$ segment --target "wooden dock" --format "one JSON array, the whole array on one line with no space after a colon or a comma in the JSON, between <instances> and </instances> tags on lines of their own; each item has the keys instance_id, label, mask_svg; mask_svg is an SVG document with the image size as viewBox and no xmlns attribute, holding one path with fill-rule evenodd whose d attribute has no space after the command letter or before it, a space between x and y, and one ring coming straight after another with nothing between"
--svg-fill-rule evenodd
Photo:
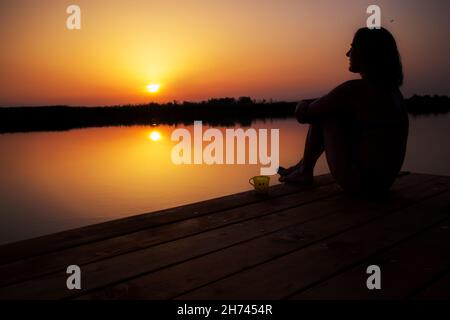
<instances>
[{"instance_id":1,"label":"wooden dock","mask_svg":"<svg viewBox=\"0 0 450 320\"><path fill-rule=\"evenodd\" d=\"M412 174L399 177L387 198L377 200L357 198L344 194L329 175L318 176L313 187L298 187L290 185L279 185L272 187L268 196L257 195L253 192L246 192L157 212L130 217L6 245L0 247L0 299L285 299L450 299L450 177ZM81 290L68 290L66 267L77 264L81 269ZM369 276L366 272L369 265L378 265L381 271L381 290L367 290L366 281Z\"/></svg>"}]
</instances>

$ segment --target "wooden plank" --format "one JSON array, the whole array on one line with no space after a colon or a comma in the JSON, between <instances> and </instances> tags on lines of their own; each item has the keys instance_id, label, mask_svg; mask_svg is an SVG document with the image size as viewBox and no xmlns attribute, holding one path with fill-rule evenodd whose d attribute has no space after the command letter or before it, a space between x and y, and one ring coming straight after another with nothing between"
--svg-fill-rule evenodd
<instances>
[{"instance_id":1,"label":"wooden plank","mask_svg":"<svg viewBox=\"0 0 450 320\"><path fill-rule=\"evenodd\" d=\"M213 283L199 289L178 297L180 299L282 299L329 276L349 268L369 257L399 242L408 238L426 228L449 218L450 214L447 205L443 208L442 201L446 199L446 203L450 205L450 191L441 196L432 198L412 207L404 209L338 235L253 268ZM433 207L433 213L428 209Z\"/></svg>"},{"instance_id":2,"label":"wooden plank","mask_svg":"<svg viewBox=\"0 0 450 320\"><path fill-rule=\"evenodd\" d=\"M17 298L22 297L47 298L51 299L70 296L107 285L144 273L152 271L202 255L230 246L273 231L277 229L291 224L293 217L295 222L307 221L330 213L316 210L312 210L302 215L286 215L282 213L276 213L258 218L260 223L256 224L253 220L243 222L204 232L185 238L110 258L83 266L82 270L85 275L83 286L84 290L70 291L65 288L65 280L67 276L63 271L32 280L0 288L0 299ZM66 261L67 266L73 261ZM329 202L329 198L322 201Z\"/></svg>"},{"instance_id":3,"label":"wooden plank","mask_svg":"<svg viewBox=\"0 0 450 320\"><path fill-rule=\"evenodd\" d=\"M410 297L413 292L429 283L439 274L450 268L450 219L426 231L398 245L384 253L369 258L357 266L308 289L292 296L290 299L402 299ZM367 290L366 281L369 276L366 272L368 265L376 265L380 267L381 273L381 290ZM445 199L445 194L432 200L436 204L441 201L443 207L450 211L450 201ZM414 210L425 210L422 206L417 206Z\"/></svg>"},{"instance_id":4,"label":"wooden plank","mask_svg":"<svg viewBox=\"0 0 450 320\"><path fill-rule=\"evenodd\" d=\"M256 194L252 191L248 191L223 197L203 201L191 204L149 213L142 214L88 226L71 230L0 246L0 264L3 264L24 258L34 256L109 238L137 231L194 217L213 213L219 211L238 207L261 201L265 197ZM271 187L269 198L273 198L306 190L312 187L308 187L282 184ZM331 175L323 175L315 177L315 186L321 186L333 183L334 181Z\"/></svg>"},{"instance_id":5,"label":"wooden plank","mask_svg":"<svg viewBox=\"0 0 450 320\"><path fill-rule=\"evenodd\" d=\"M412 297L413 299L420 300L450 300L450 269L444 276L439 278L434 282L427 287L422 290Z\"/></svg>"},{"instance_id":6,"label":"wooden plank","mask_svg":"<svg viewBox=\"0 0 450 320\"><path fill-rule=\"evenodd\" d=\"M39 276L67 269L68 261L79 266L122 254L186 237L192 235L232 224L249 220L310 202L324 199L340 193L341 189L335 184L329 184L324 186L311 189L301 192L263 200L259 202L211 214L175 222L112 238L42 255L20 260L0 266L0 273L2 277L0 281L0 287L35 278ZM427 177L419 177L423 179L434 179Z\"/></svg>"},{"instance_id":7,"label":"wooden plank","mask_svg":"<svg viewBox=\"0 0 450 320\"><path fill-rule=\"evenodd\" d=\"M70 291L65 288L66 273L60 272L44 277L0 289L0 298L51 298L66 297L111 284L148 272L154 271L172 264L178 263L252 239L288 226L324 216L337 211L341 208L335 205L337 198L329 198L319 202L315 202L301 208L307 208L301 212L294 208L288 212L284 211L248 221L202 233L186 238L130 253L83 266L82 270L85 275L83 279L83 290L76 292ZM421 188L418 196L436 192L434 188L436 181L428 183L420 183ZM422 179L412 176L401 179L404 181L411 181L415 179L414 187ZM449 188L448 184L443 184L440 188ZM407 191L408 195L413 194Z\"/></svg>"},{"instance_id":8,"label":"wooden plank","mask_svg":"<svg viewBox=\"0 0 450 320\"><path fill-rule=\"evenodd\" d=\"M331 202L308 205L305 210L327 211L330 206L338 209L336 213L322 218L291 226L261 237L179 264L109 287L96 291L81 297L83 299L106 299L137 298L168 299L173 298L180 294L262 263L277 257L306 246L316 241L339 233L402 207L436 192L437 190L431 191L431 186L436 185L436 180L432 182L411 185L407 188L400 188L396 186L396 197L390 199L390 202L368 202L364 200L347 197L338 198ZM407 196L403 196L399 191L403 191ZM445 188L450 188L450 182ZM295 212L296 216L301 212ZM345 207L345 211L340 210Z\"/></svg>"},{"instance_id":9,"label":"wooden plank","mask_svg":"<svg viewBox=\"0 0 450 320\"><path fill-rule=\"evenodd\" d=\"M162 243L166 241L175 240L190 235L236 222L242 221L269 213L329 196L341 189L332 183L324 186L303 191L300 196L296 193L268 199L246 206L223 211L215 214L188 219L175 223L152 228L125 235L71 248L21 260L0 266L0 274L4 275L0 281L0 286L8 285L65 269L68 261L74 261L78 265L82 265L135 250ZM402 180L402 178L398 179L397 184L404 184L413 183L418 179L422 182L426 180L434 179L437 177L425 175L414 175ZM245 214L241 213L245 210Z\"/></svg>"}]
</instances>

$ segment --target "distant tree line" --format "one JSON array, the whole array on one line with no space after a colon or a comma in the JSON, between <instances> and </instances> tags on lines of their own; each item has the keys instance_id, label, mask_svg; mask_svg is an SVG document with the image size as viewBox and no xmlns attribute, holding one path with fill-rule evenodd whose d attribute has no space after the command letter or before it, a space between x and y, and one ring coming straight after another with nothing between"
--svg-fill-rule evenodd
<instances>
[{"instance_id":1,"label":"distant tree line","mask_svg":"<svg viewBox=\"0 0 450 320\"><path fill-rule=\"evenodd\" d=\"M205 123L216 126L231 126L238 124L249 127L253 121L259 119L292 118L297 102L278 102L262 100L256 101L248 97L244 96L237 99L231 97L215 98L200 102L179 102L175 101L163 104L151 103L147 104L97 107L53 106L29 107L6 107L0 108L0 133L13 132L44 131L52 131L67 130L75 128L111 126L119 126L165 124L171 125L180 124L192 124L194 120L201 120ZM404 101L408 110L412 115L450 112L450 98L445 96L415 96Z\"/></svg>"},{"instance_id":2,"label":"distant tree line","mask_svg":"<svg viewBox=\"0 0 450 320\"><path fill-rule=\"evenodd\" d=\"M410 98L405 100L406 107L409 113L414 115L429 114L442 114L450 112L450 97L446 96L442 96L436 95L432 96L428 95L421 96L415 95Z\"/></svg>"}]
</instances>

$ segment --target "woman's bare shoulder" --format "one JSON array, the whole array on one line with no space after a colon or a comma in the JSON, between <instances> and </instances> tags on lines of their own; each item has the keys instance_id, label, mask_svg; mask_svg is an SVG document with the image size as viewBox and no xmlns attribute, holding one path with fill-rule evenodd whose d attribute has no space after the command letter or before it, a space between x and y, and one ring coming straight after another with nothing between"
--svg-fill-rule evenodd
<instances>
[{"instance_id":1,"label":"woman's bare shoulder","mask_svg":"<svg viewBox=\"0 0 450 320\"><path fill-rule=\"evenodd\" d=\"M364 87L367 87L368 85L367 81L366 81L362 79L352 79L354 80L349 80L342 83L338 86L335 88L338 90L345 90L360 89Z\"/></svg>"}]
</instances>

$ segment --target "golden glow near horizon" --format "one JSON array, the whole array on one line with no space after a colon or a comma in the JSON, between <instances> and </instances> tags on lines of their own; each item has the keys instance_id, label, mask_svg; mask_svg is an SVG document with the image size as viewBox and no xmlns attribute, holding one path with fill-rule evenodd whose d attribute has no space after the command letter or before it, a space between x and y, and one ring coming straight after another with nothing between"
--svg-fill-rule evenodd
<instances>
[{"instance_id":1,"label":"golden glow near horizon","mask_svg":"<svg viewBox=\"0 0 450 320\"><path fill-rule=\"evenodd\" d=\"M157 141L161 139L161 134L157 131L152 131L149 135L149 139L151 139L153 141Z\"/></svg>"},{"instance_id":2,"label":"golden glow near horizon","mask_svg":"<svg viewBox=\"0 0 450 320\"><path fill-rule=\"evenodd\" d=\"M359 0L333 1L240 1L236 0L222 1L199 0L192 2L181 2L173 0L135 1L118 0L107 2L96 0L76 0L81 12L81 30L66 29L66 7L58 0L22 0L9 2L0 9L0 37L8 49L0 51L0 106L13 105L110 105L136 103L205 100L211 98L249 96L256 99L294 100L304 98L313 98L325 93L341 82L359 76L348 73L348 60L345 54L358 27L365 25L367 17L367 3ZM407 77L403 90L406 96L429 88L431 94L448 94L447 78L449 46L443 44L448 21L440 1L400 0L396 1L378 0L382 12L382 24L397 37ZM416 61L434 61L429 64L417 64ZM426 45L418 39L427 39Z\"/></svg>"},{"instance_id":3,"label":"golden glow near horizon","mask_svg":"<svg viewBox=\"0 0 450 320\"><path fill-rule=\"evenodd\" d=\"M153 83L148 85L147 86L147 90L151 93L156 93L158 92L160 88L160 84Z\"/></svg>"}]
</instances>

